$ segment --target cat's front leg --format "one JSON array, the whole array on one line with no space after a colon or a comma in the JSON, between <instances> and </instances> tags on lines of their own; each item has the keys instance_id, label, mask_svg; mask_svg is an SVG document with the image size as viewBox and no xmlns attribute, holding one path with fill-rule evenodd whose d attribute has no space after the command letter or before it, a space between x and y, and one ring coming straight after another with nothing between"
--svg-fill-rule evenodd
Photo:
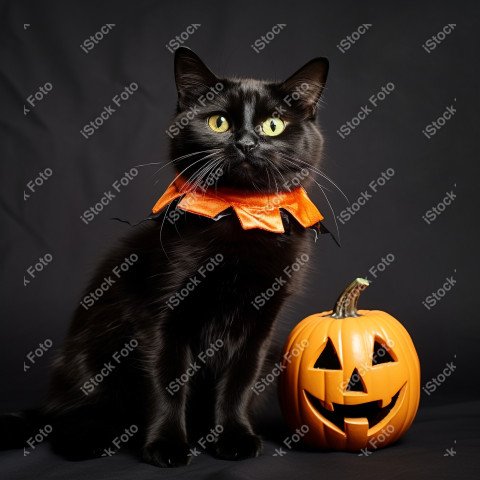
<instances>
[{"instance_id":1,"label":"cat's front leg","mask_svg":"<svg viewBox=\"0 0 480 480\"><path fill-rule=\"evenodd\" d=\"M191 458L189 446L187 440L185 413L186 409L187 386L175 381L186 372L189 355L187 346L181 346L175 341L170 342L164 341L161 349L161 353L149 367L147 373L147 396L145 403L147 410L147 419L145 444L142 451L142 457L145 462L162 467L176 467L188 464Z\"/></svg>"},{"instance_id":2,"label":"cat's front leg","mask_svg":"<svg viewBox=\"0 0 480 480\"><path fill-rule=\"evenodd\" d=\"M252 389L265 358L264 349L266 342L259 343L251 341L243 351L242 355L238 356L227 368L217 385L216 393L215 418L217 425L222 426L222 432L213 448L213 454L219 458L230 460L237 460L257 456L261 453L262 444L260 437L255 434L249 418L249 409L253 392Z\"/></svg>"}]
</instances>

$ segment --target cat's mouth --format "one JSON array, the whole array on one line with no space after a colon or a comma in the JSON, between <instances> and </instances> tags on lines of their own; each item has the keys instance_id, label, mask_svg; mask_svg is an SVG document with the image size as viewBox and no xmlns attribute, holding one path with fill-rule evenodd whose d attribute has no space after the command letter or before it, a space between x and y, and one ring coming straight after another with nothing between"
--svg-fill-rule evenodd
<instances>
[{"instance_id":1,"label":"cat's mouth","mask_svg":"<svg viewBox=\"0 0 480 480\"><path fill-rule=\"evenodd\" d=\"M240 162L239 167L245 171L252 172L256 169L255 168L251 161L244 159L244 160Z\"/></svg>"},{"instance_id":2,"label":"cat's mouth","mask_svg":"<svg viewBox=\"0 0 480 480\"><path fill-rule=\"evenodd\" d=\"M250 154L243 154L243 156L236 159L233 164L231 171L237 179L249 180L247 181L250 182L255 179L260 180L260 177L264 175L268 166L265 162L261 160Z\"/></svg>"}]
</instances>

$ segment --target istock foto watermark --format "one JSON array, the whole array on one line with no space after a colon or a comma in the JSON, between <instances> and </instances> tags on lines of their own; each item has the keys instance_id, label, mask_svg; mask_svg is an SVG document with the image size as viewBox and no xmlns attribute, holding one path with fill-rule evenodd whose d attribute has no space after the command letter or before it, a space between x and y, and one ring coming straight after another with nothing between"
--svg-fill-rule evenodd
<instances>
[{"instance_id":1,"label":"istock foto watermark","mask_svg":"<svg viewBox=\"0 0 480 480\"><path fill-rule=\"evenodd\" d=\"M374 452L370 449L376 450L381 447L381 445L396 431L393 425L390 424L385 427L377 434L368 441L368 447L361 449L358 456L363 456L368 457Z\"/></svg>"},{"instance_id":2,"label":"istock foto watermark","mask_svg":"<svg viewBox=\"0 0 480 480\"><path fill-rule=\"evenodd\" d=\"M445 195L440 202L439 202L433 207L426 211L422 218L425 222L429 225L437 219L453 202L456 198L456 194L454 190L456 187L456 182L453 187L450 191L447 191Z\"/></svg>"},{"instance_id":3,"label":"istock foto watermark","mask_svg":"<svg viewBox=\"0 0 480 480\"><path fill-rule=\"evenodd\" d=\"M30 455L31 451L35 450L38 445L44 442L47 438L52 432L54 428L50 424L46 424L46 425L39 429L33 436L29 437L26 441L27 446L24 447L23 455L26 456Z\"/></svg>"},{"instance_id":4,"label":"istock foto watermark","mask_svg":"<svg viewBox=\"0 0 480 480\"><path fill-rule=\"evenodd\" d=\"M212 172L208 174L207 178L200 182L199 186L196 186L182 202L182 205L187 209L176 208L167 212L166 218L169 223L173 224L177 221L184 215L188 209L189 205L193 205L197 200L203 196L208 188L214 185L217 181L224 173L223 167L218 167Z\"/></svg>"},{"instance_id":5,"label":"istock foto watermark","mask_svg":"<svg viewBox=\"0 0 480 480\"><path fill-rule=\"evenodd\" d=\"M23 200L27 201L33 193L35 193L39 187L43 186L46 181L52 176L53 172L51 168L48 167L43 170L39 172L37 176L29 181L26 185L27 188L24 191Z\"/></svg>"},{"instance_id":6,"label":"istock foto watermark","mask_svg":"<svg viewBox=\"0 0 480 480\"><path fill-rule=\"evenodd\" d=\"M384 272L392 265L396 258L393 253L389 253L381 257L380 261L373 265L368 269L369 274L376 280L380 274ZM367 276L364 277L370 284L374 281Z\"/></svg>"},{"instance_id":7,"label":"istock foto watermark","mask_svg":"<svg viewBox=\"0 0 480 480\"><path fill-rule=\"evenodd\" d=\"M284 354L281 361L275 363L271 371L267 374L258 379L251 388L255 395L259 395L265 391L268 386L274 383L274 382L281 374L287 367L287 364L290 364L293 358L298 357L309 344L308 340L305 339L300 342L294 345L288 352Z\"/></svg>"},{"instance_id":8,"label":"istock foto watermark","mask_svg":"<svg viewBox=\"0 0 480 480\"><path fill-rule=\"evenodd\" d=\"M201 24L194 23L196 24L191 24L186 27L181 33L176 35L171 39L167 43L165 46L170 53L174 53L179 47L185 44L188 40L201 26Z\"/></svg>"},{"instance_id":9,"label":"istock foto watermark","mask_svg":"<svg viewBox=\"0 0 480 480\"><path fill-rule=\"evenodd\" d=\"M446 124L450 120L454 117L456 113L456 109L453 104L453 103L446 107L444 111L441 115L426 126L422 131L423 135L428 139L430 139L440 131ZM454 102L456 102L456 98L454 98Z\"/></svg>"},{"instance_id":10,"label":"istock foto watermark","mask_svg":"<svg viewBox=\"0 0 480 480\"><path fill-rule=\"evenodd\" d=\"M251 47L257 54L266 48L266 46L270 44L279 34L283 29L287 27L287 24L276 24L265 34L256 39L251 45Z\"/></svg>"},{"instance_id":11,"label":"istock foto watermark","mask_svg":"<svg viewBox=\"0 0 480 480\"><path fill-rule=\"evenodd\" d=\"M349 379L341 382L338 386L338 390L343 394L349 390L353 390L358 383L362 381L362 377L376 366L381 358L382 358L390 351L388 350L394 348L395 343L392 339L388 339L385 343L385 345L382 344L374 353L372 356L372 360L367 362L362 363L358 368L357 366L357 372L351 375ZM387 399L389 403L391 399Z\"/></svg>"},{"instance_id":12,"label":"istock foto watermark","mask_svg":"<svg viewBox=\"0 0 480 480\"><path fill-rule=\"evenodd\" d=\"M89 37L84 40L80 45L80 47L87 55L97 45L104 39L106 35L108 35L111 31L116 25L108 23L102 26L99 30Z\"/></svg>"},{"instance_id":13,"label":"istock foto watermark","mask_svg":"<svg viewBox=\"0 0 480 480\"><path fill-rule=\"evenodd\" d=\"M113 96L110 104L104 106L100 113L92 120L83 126L80 130L81 135L85 138L88 139L105 124L106 121L110 119L112 115L128 101L139 88L138 84L132 81L129 85L125 86L123 90Z\"/></svg>"},{"instance_id":14,"label":"istock foto watermark","mask_svg":"<svg viewBox=\"0 0 480 480\"><path fill-rule=\"evenodd\" d=\"M283 457L288 453L284 448L284 446L287 450L291 450L295 444L299 443L302 439L310 430L308 425L304 424L295 430L295 432L290 436L286 437L283 441L283 446L274 450L273 456L278 456Z\"/></svg>"},{"instance_id":15,"label":"istock foto watermark","mask_svg":"<svg viewBox=\"0 0 480 480\"><path fill-rule=\"evenodd\" d=\"M117 367L122 361L126 358L138 347L139 343L136 339L132 338L128 343L127 341L120 350L114 352L111 358L108 362L105 362L101 369L95 375L84 382L80 388L83 394L87 396L93 392L97 386L103 382Z\"/></svg>"},{"instance_id":16,"label":"istock foto watermark","mask_svg":"<svg viewBox=\"0 0 480 480\"><path fill-rule=\"evenodd\" d=\"M179 391L182 387L186 385L189 381L207 362L211 358L223 348L224 344L223 340L220 338L210 344L209 347L199 353L194 361L192 361L181 375L170 382L166 388L167 392L172 396Z\"/></svg>"},{"instance_id":17,"label":"istock foto watermark","mask_svg":"<svg viewBox=\"0 0 480 480\"><path fill-rule=\"evenodd\" d=\"M197 457L202 453L199 448L205 450L209 444L215 443L220 435L224 431L224 427L219 424L214 427L210 429L209 433L201 437L197 442L196 446L191 448L187 456L193 457Z\"/></svg>"},{"instance_id":18,"label":"istock foto watermark","mask_svg":"<svg viewBox=\"0 0 480 480\"><path fill-rule=\"evenodd\" d=\"M303 168L295 174L291 179L286 180L281 184L284 188L290 191L294 188L299 187L303 179L304 180L309 176L310 172L305 168ZM282 199L278 196L274 196L269 198L269 202L261 210L268 211L272 211L279 207Z\"/></svg>"},{"instance_id":19,"label":"istock foto watermark","mask_svg":"<svg viewBox=\"0 0 480 480\"><path fill-rule=\"evenodd\" d=\"M288 283L288 279L290 279L295 272L297 272L309 262L309 254L303 253L299 256L298 256L292 264L287 266L283 270L283 275L277 276L271 286L257 296L251 301L251 305L257 310L259 310L279 291Z\"/></svg>"},{"instance_id":20,"label":"istock foto watermark","mask_svg":"<svg viewBox=\"0 0 480 480\"><path fill-rule=\"evenodd\" d=\"M189 109L185 112L173 123L164 132L172 139L180 133L183 129L187 127L190 123L200 112L200 108L205 106L210 103L223 91L224 87L223 83L218 82L213 86L209 87L208 91L200 95L197 99L195 104L189 107Z\"/></svg>"},{"instance_id":21,"label":"istock foto watermark","mask_svg":"<svg viewBox=\"0 0 480 480\"><path fill-rule=\"evenodd\" d=\"M346 223L355 215L372 199L374 195L392 179L396 172L393 168L389 168L386 170L381 172L380 176L368 183L368 188L361 192L357 199L344 209L337 215L337 218L343 226Z\"/></svg>"},{"instance_id":22,"label":"istock foto watermark","mask_svg":"<svg viewBox=\"0 0 480 480\"><path fill-rule=\"evenodd\" d=\"M309 84L305 82L302 82L294 88L294 90L290 92L283 97L281 105L277 105L271 113L271 116L275 118L280 118L284 117L287 112L287 107L285 106L291 107L297 102L303 98L308 92L310 88ZM260 136L262 133L262 125L258 125L254 129Z\"/></svg>"},{"instance_id":23,"label":"istock foto watermark","mask_svg":"<svg viewBox=\"0 0 480 480\"><path fill-rule=\"evenodd\" d=\"M455 440L454 439L453 446L444 450L444 452L443 456L446 457L454 457L456 454L456 445L457 441Z\"/></svg>"},{"instance_id":24,"label":"istock foto watermark","mask_svg":"<svg viewBox=\"0 0 480 480\"><path fill-rule=\"evenodd\" d=\"M186 299L207 276L211 272L224 262L224 257L222 253L217 253L216 255L211 257L203 264L199 267L196 273L188 278L180 290L171 295L165 303L171 311L172 310L179 306L182 301Z\"/></svg>"},{"instance_id":25,"label":"istock foto watermark","mask_svg":"<svg viewBox=\"0 0 480 480\"><path fill-rule=\"evenodd\" d=\"M344 38L336 45L339 50L343 53L347 52L351 48L372 26L372 24L362 24L355 30Z\"/></svg>"},{"instance_id":26,"label":"istock foto watermark","mask_svg":"<svg viewBox=\"0 0 480 480\"><path fill-rule=\"evenodd\" d=\"M53 345L53 341L47 337L43 342L39 343L37 347L26 354L26 359L24 362L24 369L23 367L24 372L29 371L32 366L36 364L37 360L43 357L50 349Z\"/></svg>"},{"instance_id":27,"label":"istock foto watermark","mask_svg":"<svg viewBox=\"0 0 480 480\"><path fill-rule=\"evenodd\" d=\"M133 179L137 176L139 172L137 168L133 167L129 171L125 172L121 178L115 180L112 184L110 189L104 191L102 195L96 203L81 214L80 217L83 223L88 224L94 220L116 197L120 193L124 187L128 186Z\"/></svg>"},{"instance_id":28,"label":"istock foto watermark","mask_svg":"<svg viewBox=\"0 0 480 480\"><path fill-rule=\"evenodd\" d=\"M429 54L439 46L447 37L447 36L451 34L456 27L456 24L447 24L438 32L430 37L422 44L422 48Z\"/></svg>"},{"instance_id":29,"label":"istock foto watermark","mask_svg":"<svg viewBox=\"0 0 480 480\"><path fill-rule=\"evenodd\" d=\"M23 109L24 115L28 115L29 112L38 105L38 103L45 99L45 98L53 89L53 85L51 82L47 82L41 86L32 94L28 96L26 100L30 107L29 109L25 104Z\"/></svg>"},{"instance_id":30,"label":"istock foto watermark","mask_svg":"<svg viewBox=\"0 0 480 480\"><path fill-rule=\"evenodd\" d=\"M433 393L442 385L443 385L456 369L456 366L453 361L446 363L446 364L441 373L427 381L422 389L429 397ZM453 357L456 358L456 355Z\"/></svg>"},{"instance_id":31,"label":"istock foto watermark","mask_svg":"<svg viewBox=\"0 0 480 480\"><path fill-rule=\"evenodd\" d=\"M444 282L442 286L432 293L425 298L422 302L423 306L428 310L430 310L435 306L445 297L447 293L451 291L455 285L456 285L457 281L454 275L450 275L452 276L447 277ZM456 273L456 269L454 269L454 273Z\"/></svg>"},{"instance_id":32,"label":"istock foto watermark","mask_svg":"<svg viewBox=\"0 0 480 480\"><path fill-rule=\"evenodd\" d=\"M113 267L110 275L104 276L103 280L95 289L84 296L80 303L82 307L86 310L90 308L111 288L122 275L122 273L126 272L138 261L139 257L135 252L124 258L123 262Z\"/></svg>"},{"instance_id":33,"label":"istock foto watermark","mask_svg":"<svg viewBox=\"0 0 480 480\"><path fill-rule=\"evenodd\" d=\"M368 102L362 106L358 112L349 120L339 127L336 132L343 139L345 139L358 128L358 127L376 108L380 106L395 89L395 86L393 82L388 82L387 84L381 87L381 89L369 97Z\"/></svg>"},{"instance_id":34,"label":"istock foto watermark","mask_svg":"<svg viewBox=\"0 0 480 480\"><path fill-rule=\"evenodd\" d=\"M27 267L26 271L26 275L24 275L23 282L24 287L28 286L38 275L41 272L53 261L53 256L51 253L47 253L42 256L33 264Z\"/></svg>"},{"instance_id":35,"label":"istock foto watermark","mask_svg":"<svg viewBox=\"0 0 480 480\"><path fill-rule=\"evenodd\" d=\"M112 441L112 445L104 449L101 456L106 457L110 457L116 454L122 447L124 445L130 441L135 435L139 430L138 425L133 424L126 428L125 428L123 433L115 437Z\"/></svg>"}]
</instances>

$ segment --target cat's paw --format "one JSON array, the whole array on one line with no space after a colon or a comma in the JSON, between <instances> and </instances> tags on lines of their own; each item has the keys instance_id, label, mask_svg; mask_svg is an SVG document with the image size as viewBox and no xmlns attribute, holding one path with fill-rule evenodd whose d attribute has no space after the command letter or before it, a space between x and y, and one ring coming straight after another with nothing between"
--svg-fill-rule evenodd
<instances>
[{"instance_id":1,"label":"cat's paw","mask_svg":"<svg viewBox=\"0 0 480 480\"><path fill-rule=\"evenodd\" d=\"M230 432L225 431L219 436L218 440L214 445L212 451L213 455L220 459L231 460L239 460L258 456L261 452L262 448L261 438L254 434L242 432Z\"/></svg>"},{"instance_id":2,"label":"cat's paw","mask_svg":"<svg viewBox=\"0 0 480 480\"><path fill-rule=\"evenodd\" d=\"M166 467L168 468L188 465L191 459L189 444L179 441L162 439L145 446L142 451L142 458L144 462L160 467Z\"/></svg>"}]
</instances>

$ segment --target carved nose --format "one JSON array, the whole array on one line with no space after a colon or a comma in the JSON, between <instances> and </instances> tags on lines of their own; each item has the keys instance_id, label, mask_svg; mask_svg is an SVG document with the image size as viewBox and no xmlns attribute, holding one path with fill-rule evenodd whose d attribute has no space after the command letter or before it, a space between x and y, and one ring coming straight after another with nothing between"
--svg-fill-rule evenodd
<instances>
[{"instance_id":1,"label":"carved nose","mask_svg":"<svg viewBox=\"0 0 480 480\"><path fill-rule=\"evenodd\" d=\"M355 368L347 385L345 390L348 391L353 391L367 393L367 390L363 382L363 380L358 371L357 368Z\"/></svg>"},{"instance_id":2,"label":"carved nose","mask_svg":"<svg viewBox=\"0 0 480 480\"><path fill-rule=\"evenodd\" d=\"M238 149L244 153L248 153L254 149L257 146L258 142L253 136L247 135L245 135L236 140L235 145Z\"/></svg>"}]
</instances>

